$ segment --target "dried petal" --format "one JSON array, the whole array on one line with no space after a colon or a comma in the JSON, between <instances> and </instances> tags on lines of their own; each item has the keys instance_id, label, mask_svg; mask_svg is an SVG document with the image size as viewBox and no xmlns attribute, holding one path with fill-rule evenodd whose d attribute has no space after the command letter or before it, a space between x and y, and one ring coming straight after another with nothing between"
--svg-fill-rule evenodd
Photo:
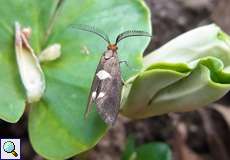
<instances>
[{"instance_id":1,"label":"dried petal","mask_svg":"<svg viewBox=\"0 0 230 160\"><path fill-rule=\"evenodd\" d=\"M26 91L27 96L27 100L30 104L31 103L39 101L43 94L45 89L45 80L44 75L40 66L39 60L38 59L34 53L33 49L31 47L28 42L28 38L29 32L24 33L25 29L21 29L20 25L17 21L15 24L15 43L16 57L19 71L21 79Z\"/></svg>"},{"instance_id":2,"label":"dried petal","mask_svg":"<svg viewBox=\"0 0 230 160\"><path fill-rule=\"evenodd\" d=\"M25 28L22 28L22 33L25 35L26 39L29 39L31 35L32 29L29 27Z\"/></svg>"}]
</instances>

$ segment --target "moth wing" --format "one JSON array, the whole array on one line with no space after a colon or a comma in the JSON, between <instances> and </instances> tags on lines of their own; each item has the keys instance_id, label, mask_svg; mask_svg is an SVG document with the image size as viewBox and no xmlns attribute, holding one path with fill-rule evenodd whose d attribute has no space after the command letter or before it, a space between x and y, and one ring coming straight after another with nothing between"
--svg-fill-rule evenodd
<instances>
[{"instance_id":1,"label":"moth wing","mask_svg":"<svg viewBox=\"0 0 230 160\"><path fill-rule=\"evenodd\" d=\"M97 91L98 88L100 84L100 80L96 75L97 72L102 69L103 63L102 65L103 61L102 63L102 58L101 58L96 70L93 81L91 87L90 92L88 97L88 101L86 109L84 116L86 119L88 115L88 114L91 110L93 106L92 104L95 100L96 96L97 93L95 91ZM92 95L95 94L95 96ZM95 92L96 93L92 93L94 92Z\"/></svg>"},{"instance_id":2,"label":"moth wing","mask_svg":"<svg viewBox=\"0 0 230 160\"><path fill-rule=\"evenodd\" d=\"M116 120L118 113L119 113L121 96L122 83L120 70L119 61L117 56L115 53L115 56L107 60L106 61L104 64L103 69L108 72L111 76L111 78L108 78L102 81L100 85L100 94L99 92L96 101L97 110L100 115L105 122L111 125L113 125ZM100 95L101 93L101 97Z\"/></svg>"}]
</instances>

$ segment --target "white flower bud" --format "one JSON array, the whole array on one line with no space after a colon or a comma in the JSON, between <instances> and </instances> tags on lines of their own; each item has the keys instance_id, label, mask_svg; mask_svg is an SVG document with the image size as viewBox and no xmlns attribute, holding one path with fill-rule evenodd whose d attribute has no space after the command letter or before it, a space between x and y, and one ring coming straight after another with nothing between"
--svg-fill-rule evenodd
<instances>
[{"instance_id":1,"label":"white flower bud","mask_svg":"<svg viewBox=\"0 0 230 160\"><path fill-rule=\"evenodd\" d=\"M44 50L43 50L39 56L39 60L42 62L47 61L51 61L57 59L59 56L60 58L61 52L61 45L59 44L54 44L50 46L49 46Z\"/></svg>"}]
</instances>

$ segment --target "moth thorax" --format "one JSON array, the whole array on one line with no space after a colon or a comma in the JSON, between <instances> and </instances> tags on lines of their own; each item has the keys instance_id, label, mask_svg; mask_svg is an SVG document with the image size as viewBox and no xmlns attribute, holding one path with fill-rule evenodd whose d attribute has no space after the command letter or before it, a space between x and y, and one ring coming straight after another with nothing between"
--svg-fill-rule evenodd
<instances>
[{"instance_id":1,"label":"moth thorax","mask_svg":"<svg viewBox=\"0 0 230 160\"><path fill-rule=\"evenodd\" d=\"M109 50L111 50L115 52L118 48L116 44L109 44L107 48Z\"/></svg>"}]
</instances>

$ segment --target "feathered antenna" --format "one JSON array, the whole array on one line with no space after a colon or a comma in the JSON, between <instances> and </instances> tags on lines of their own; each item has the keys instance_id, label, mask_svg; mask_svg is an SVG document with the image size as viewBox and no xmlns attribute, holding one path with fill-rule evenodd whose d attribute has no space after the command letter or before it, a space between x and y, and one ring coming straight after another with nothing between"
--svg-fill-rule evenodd
<instances>
[{"instance_id":1,"label":"feathered antenna","mask_svg":"<svg viewBox=\"0 0 230 160\"><path fill-rule=\"evenodd\" d=\"M115 42L116 46L120 40L121 41L123 39L128 38L126 37L139 36L143 36L152 37L152 35L150 33L139 30L128 30L130 31L126 31L118 35L116 39L116 44Z\"/></svg>"},{"instance_id":2,"label":"feathered antenna","mask_svg":"<svg viewBox=\"0 0 230 160\"><path fill-rule=\"evenodd\" d=\"M80 30L91 32L96 34L102 38L109 44L110 44L110 41L108 35L104 32L103 31L91 26L80 24L76 24L78 25L72 25L72 27Z\"/></svg>"}]
</instances>

